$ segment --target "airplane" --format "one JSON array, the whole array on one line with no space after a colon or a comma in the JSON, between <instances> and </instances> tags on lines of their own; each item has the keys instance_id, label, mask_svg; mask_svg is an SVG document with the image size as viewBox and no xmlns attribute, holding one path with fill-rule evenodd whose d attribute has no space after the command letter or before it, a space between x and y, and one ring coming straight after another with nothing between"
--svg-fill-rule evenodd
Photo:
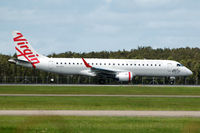
<instances>
[{"instance_id":1,"label":"airplane","mask_svg":"<svg viewBox=\"0 0 200 133\"><path fill-rule=\"evenodd\" d=\"M188 76L193 74L192 71L187 68L180 63L176 61L170 60L161 60L139 59L110 59L88 58L50 58L42 55L35 51L27 40L22 34L21 32L17 31L13 31L12 33L15 46L16 53L18 58L12 58L8 60L9 62L26 67L28 67L54 73L62 74L67 75L83 75L87 76L96 77L99 79L99 83L105 83L105 79L109 78L114 79L118 81L125 81L127 82L132 81L134 76L149 76L154 77L159 76L166 77L170 77L170 79L174 79L179 76Z\"/></svg>"}]
</instances>

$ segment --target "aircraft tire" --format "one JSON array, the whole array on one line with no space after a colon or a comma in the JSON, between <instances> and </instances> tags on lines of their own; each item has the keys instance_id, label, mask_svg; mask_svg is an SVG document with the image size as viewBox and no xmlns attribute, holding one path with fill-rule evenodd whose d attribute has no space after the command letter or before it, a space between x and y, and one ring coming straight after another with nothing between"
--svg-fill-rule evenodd
<instances>
[{"instance_id":1,"label":"aircraft tire","mask_svg":"<svg viewBox=\"0 0 200 133\"><path fill-rule=\"evenodd\" d=\"M105 84L105 80L103 79L99 79L98 83L101 84Z\"/></svg>"}]
</instances>

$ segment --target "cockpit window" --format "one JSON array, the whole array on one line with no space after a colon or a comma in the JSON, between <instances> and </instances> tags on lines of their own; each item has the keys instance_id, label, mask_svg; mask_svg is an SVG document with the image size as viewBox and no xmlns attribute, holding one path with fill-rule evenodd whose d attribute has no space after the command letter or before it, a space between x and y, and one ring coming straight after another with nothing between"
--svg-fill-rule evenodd
<instances>
[{"instance_id":1,"label":"cockpit window","mask_svg":"<svg viewBox=\"0 0 200 133\"><path fill-rule=\"evenodd\" d=\"M184 65L180 64L177 64L177 67L182 67Z\"/></svg>"}]
</instances>

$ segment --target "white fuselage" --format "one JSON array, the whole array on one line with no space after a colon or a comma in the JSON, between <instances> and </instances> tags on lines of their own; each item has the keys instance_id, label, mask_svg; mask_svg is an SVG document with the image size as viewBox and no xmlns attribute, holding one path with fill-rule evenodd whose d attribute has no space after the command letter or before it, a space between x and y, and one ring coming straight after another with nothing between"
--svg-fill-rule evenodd
<instances>
[{"instance_id":1,"label":"white fuselage","mask_svg":"<svg viewBox=\"0 0 200 133\"><path fill-rule=\"evenodd\" d=\"M187 76L192 74L192 72L187 68L179 63L175 61L169 60L149 60L143 59L145 60L133 59L97 59L85 58L88 64L89 64L93 67L110 70L122 72L123 71L127 71L132 72L133 76L169 76L173 77L178 76ZM95 76L95 74L90 71L90 68L87 68L81 58L43 58L45 59L40 59L40 64L37 65L37 69L40 69L46 71L62 74L73 74L80 75Z\"/></svg>"}]
</instances>

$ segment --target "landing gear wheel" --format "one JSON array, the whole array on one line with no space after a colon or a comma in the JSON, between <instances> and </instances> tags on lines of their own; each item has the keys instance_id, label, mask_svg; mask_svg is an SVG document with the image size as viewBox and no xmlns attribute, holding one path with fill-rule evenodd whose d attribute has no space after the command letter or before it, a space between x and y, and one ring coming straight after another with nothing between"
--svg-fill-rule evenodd
<instances>
[{"instance_id":1,"label":"landing gear wheel","mask_svg":"<svg viewBox=\"0 0 200 133\"><path fill-rule=\"evenodd\" d=\"M99 84L105 84L105 80L103 79L99 79L98 83L99 81Z\"/></svg>"},{"instance_id":2,"label":"landing gear wheel","mask_svg":"<svg viewBox=\"0 0 200 133\"><path fill-rule=\"evenodd\" d=\"M173 77L170 77L170 85L174 85L175 83L175 79L177 78Z\"/></svg>"},{"instance_id":3,"label":"landing gear wheel","mask_svg":"<svg viewBox=\"0 0 200 133\"><path fill-rule=\"evenodd\" d=\"M170 81L170 85L174 85L174 81Z\"/></svg>"}]
</instances>

